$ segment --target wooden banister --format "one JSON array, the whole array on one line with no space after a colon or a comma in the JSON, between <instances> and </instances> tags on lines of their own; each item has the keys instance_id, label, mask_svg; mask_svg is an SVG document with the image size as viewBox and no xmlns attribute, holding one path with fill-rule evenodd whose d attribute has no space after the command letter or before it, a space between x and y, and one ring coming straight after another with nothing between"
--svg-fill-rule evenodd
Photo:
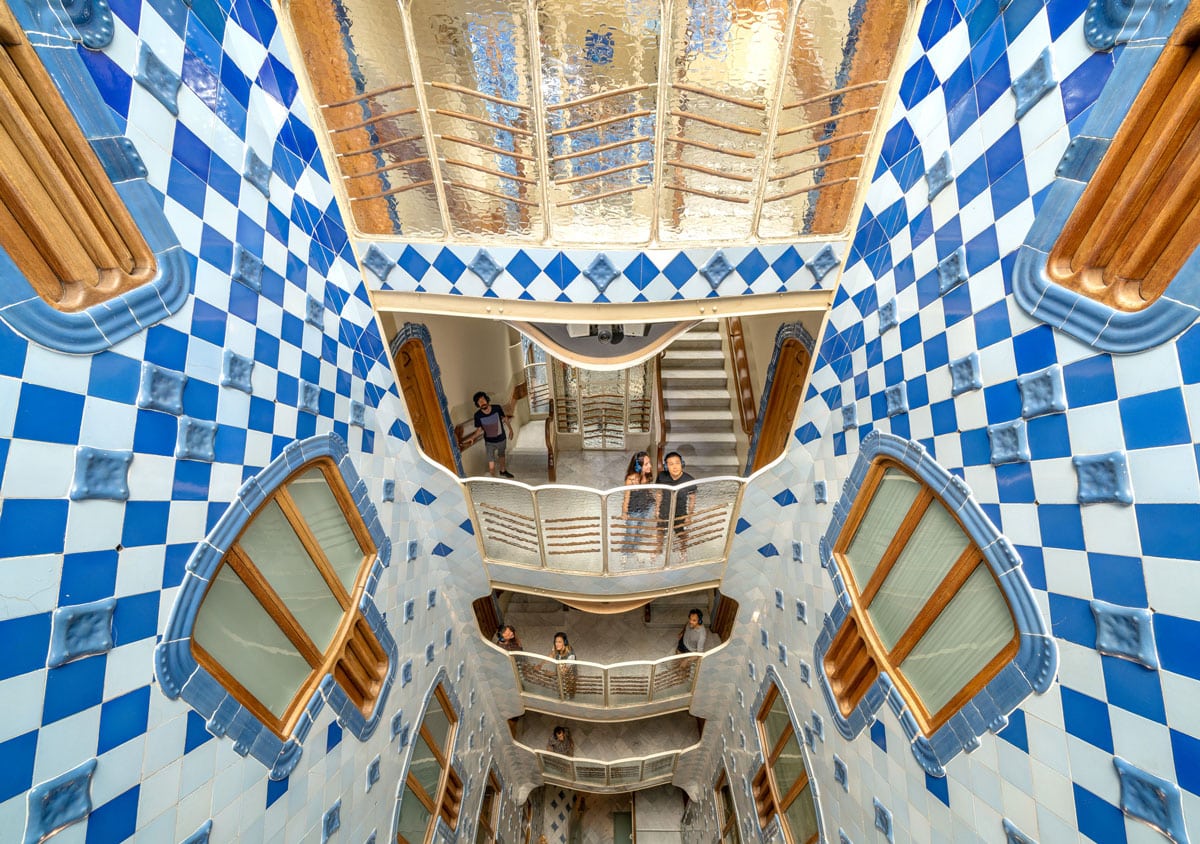
<instances>
[{"instance_id":1,"label":"wooden banister","mask_svg":"<svg viewBox=\"0 0 1200 844\"><path fill-rule=\"evenodd\" d=\"M549 483L556 483L556 462L557 428L555 417L555 402L552 396L549 400L549 411L545 423L545 438L547 453L547 475Z\"/></svg>"},{"instance_id":2,"label":"wooden banister","mask_svg":"<svg viewBox=\"0 0 1200 844\"><path fill-rule=\"evenodd\" d=\"M734 317L726 320L727 335L729 340L730 352L735 378L735 390L737 398L740 424L744 433L749 436L753 435L756 423L756 409L753 391L753 386L744 338L739 317Z\"/></svg>"}]
</instances>

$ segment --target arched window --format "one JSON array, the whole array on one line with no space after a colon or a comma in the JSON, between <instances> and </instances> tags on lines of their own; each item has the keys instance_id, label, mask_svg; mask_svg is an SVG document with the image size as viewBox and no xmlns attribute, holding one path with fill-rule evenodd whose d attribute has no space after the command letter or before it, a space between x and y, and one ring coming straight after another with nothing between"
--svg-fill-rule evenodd
<instances>
[{"instance_id":1,"label":"arched window","mask_svg":"<svg viewBox=\"0 0 1200 844\"><path fill-rule=\"evenodd\" d=\"M192 559L157 656L160 681L168 696L182 696L207 719L210 732L231 734L238 745L271 766L273 775L285 777L320 706L327 700L350 731L364 740L375 727L394 671L396 646L370 596L390 549L362 482L356 477L341 440L331 435L295 443L245 487Z\"/></svg>"},{"instance_id":2,"label":"arched window","mask_svg":"<svg viewBox=\"0 0 1200 844\"><path fill-rule=\"evenodd\" d=\"M737 820L736 808L732 791L726 771L723 767L714 788L719 834L719 844L743 844Z\"/></svg>"},{"instance_id":3,"label":"arched window","mask_svg":"<svg viewBox=\"0 0 1200 844\"><path fill-rule=\"evenodd\" d=\"M426 844L432 840L439 821L445 824L451 834L456 830L463 796L463 781L452 765L452 753L457 732L459 708L443 683L439 681L433 688L418 730L412 739L412 751L407 775L403 781L397 814L396 839L399 844Z\"/></svg>"},{"instance_id":4,"label":"arched window","mask_svg":"<svg viewBox=\"0 0 1200 844\"><path fill-rule=\"evenodd\" d=\"M757 707L756 723L764 761L753 776L752 789L760 828L766 830L772 822L777 822L786 844L815 844L820 838L818 815L813 790L806 767L801 735L797 733L785 698L772 671L763 688L762 699ZM722 816L723 829L729 825L729 818Z\"/></svg>"},{"instance_id":5,"label":"arched window","mask_svg":"<svg viewBox=\"0 0 1200 844\"><path fill-rule=\"evenodd\" d=\"M1006 722L1006 716L1030 691L1044 691L1053 675L1054 645L1046 634L1014 550L980 510L963 483L932 461L921 445L875 431L864 440L860 456L820 551L843 596L817 642L817 659L823 688L840 731L850 739L859 733L893 688L905 705L899 715L910 738L930 739L914 749L932 772L966 745L959 736L978 738L981 722L996 730ZM971 701L977 701L970 718L961 713Z\"/></svg>"}]
</instances>

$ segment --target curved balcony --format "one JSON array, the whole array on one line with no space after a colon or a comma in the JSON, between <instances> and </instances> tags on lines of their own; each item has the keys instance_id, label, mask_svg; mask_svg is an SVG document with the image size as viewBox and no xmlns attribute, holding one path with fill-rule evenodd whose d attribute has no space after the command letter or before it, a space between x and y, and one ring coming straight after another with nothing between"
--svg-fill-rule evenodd
<instances>
[{"instance_id":1,"label":"curved balcony","mask_svg":"<svg viewBox=\"0 0 1200 844\"><path fill-rule=\"evenodd\" d=\"M541 737L549 734L559 722L545 716L532 714L524 717L515 743L518 748L535 755L544 782L596 793L615 793L631 791L671 782L684 757L701 749L699 723L690 716L680 713L646 721L607 725L570 721L560 722L572 731L576 747L574 755L564 755L539 746Z\"/></svg>"},{"instance_id":2,"label":"curved balcony","mask_svg":"<svg viewBox=\"0 0 1200 844\"><path fill-rule=\"evenodd\" d=\"M475 477L464 482L482 554L493 583L542 592L581 593L623 596L673 587L720 582L746 480L732 476L699 480L682 486L650 485L599 490L567 485L528 486L519 482Z\"/></svg>"},{"instance_id":3,"label":"curved balcony","mask_svg":"<svg viewBox=\"0 0 1200 844\"><path fill-rule=\"evenodd\" d=\"M527 709L598 721L617 721L683 710L689 707L704 657L723 649L725 642L702 654L673 655L656 660L637 660L606 664L581 660L557 661L547 656L523 651L509 652L488 641L488 647L508 658L524 703Z\"/></svg>"}]
</instances>

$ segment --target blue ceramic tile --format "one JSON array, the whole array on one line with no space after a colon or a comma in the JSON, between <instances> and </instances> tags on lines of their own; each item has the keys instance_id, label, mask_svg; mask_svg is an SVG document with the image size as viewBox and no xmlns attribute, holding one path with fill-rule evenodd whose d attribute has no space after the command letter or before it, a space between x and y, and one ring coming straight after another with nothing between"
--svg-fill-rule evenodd
<instances>
[{"instance_id":1,"label":"blue ceramic tile","mask_svg":"<svg viewBox=\"0 0 1200 844\"><path fill-rule=\"evenodd\" d=\"M1164 834L1173 842L1182 842L1188 840L1184 821L1181 795L1177 785L1138 768L1118 756L1113 761L1121 784L1120 803L1126 815L1144 822Z\"/></svg>"},{"instance_id":2,"label":"blue ceramic tile","mask_svg":"<svg viewBox=\"0 0 1200 844\"><path fill-rule=\"evenodd\" d=\"M97 761L94 757L67 772L34 787L29 793L24 844L39 844L57 832L86 818L92 809L91 792L91 779L96 769Z\"/></svg>"},{"instance_id":3,"label":"blue ceramic tile","mask_svg":"<svg viewBox=\"0 0 1200 844\"><path fill-rule=\"evenodd\" d=\"M1111 452L1106 454L1094 455L1078 455L1072 458L1078 479L1078 500L1080 504L1101 503L1117 503L1127 505L1131 504L1133 499L1124 452Z\"/></svg>"}]
</instances>

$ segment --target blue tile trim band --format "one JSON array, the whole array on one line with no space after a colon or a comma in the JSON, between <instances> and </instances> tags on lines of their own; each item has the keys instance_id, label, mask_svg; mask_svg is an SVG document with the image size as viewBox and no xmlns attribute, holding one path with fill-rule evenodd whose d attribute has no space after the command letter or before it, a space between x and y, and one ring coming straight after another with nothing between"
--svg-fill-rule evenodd
<instances>
[{"instance_id":1,"label":"blue tile trim band","mask_svg":"<svg viewBox=\"0 0 1200 844\"><path fill-rule=\"evenodd\" d=\"M271 780L286 778L299 762L303 742L318 712L326 703L336 712L338 723L365 742L380 722L398 663L398 647L374 601L374 590L390 560L391 542L386 537L376 509L349 456L345 442L334 433L291 442L273 462L243 484L239 494L186 563L186 573L167 622L163 638L155 651L155 669L162 692L172 699L181 697L205 719L208 732L233 739L236 753L253 756L270 769ZM204 595L226 552L260 504L296 471L321 456L333 459L379 552L370 566L366 588L358 608L388 658L388 670L370 718L365 717L328 674L310 700L291 738L283 741L239 704L210 673L197 663L191 651L191 636Z\"/></svg>"},{"instance_id":2,"label":"blue tile trim band","mask_svg":"<svg viewBox=\"0 0 1200 844\"><path fill-rule=\"evenodd\" d=\"M424 347L436 391L443 422L447 431L454 431L454 425L450 417L447 400L444 392L440 370L432 344L430 332L424 324L419 323L405 322L390 343L390 352L394 358L404 343L412 339L419 339ZM450 437L450 443L457 471L460 476L464 475L461 459L461 453L455 437Z\"/></svg>"},{"instance_id":3,"label":"blue tile trim band","mask_svg":"<svg viewBox=\"0 0 1200 844\"><path fill-rule=\"evenodd\" d=\"M944 764L961 752L975 749L983 732L998 732L1007 726L1009 714L1031 693L1045 693L1057 672L1058 648L1042 617L1014 546L997 529L971 494L965 482L934 461L922 444L875 430L865 437L829 526L819 545L822 564L831 579L838 602L825 618L813 652L821 689L836 729L850 741L866 730L885 701L895 714L919 763L931 776L945 776ZM842 716L824 668L824 658L837 632L850 614L851 597L832 552L872 461L886 456L906 466L938 496L948 510L954 513L996 577L1016 621L1021 642L1016 657L981 690L931 736L921 734L914 715L885 671L848 716Z\"/></svg>"},{"instance_id":4,"label":"blue tile trim band","mask_svg":"<svg viewBox=\"0 0 1200 844\"><path fill-rule=\"evenodd\" d=\"M89 50L100 50L109 45L114 37L114 25L113 16L107 0L62 0L63 8L78 31L80 42Z\"/></svg>"},{"instance_id":5,"label":"blue tile trim band","mask_svg":"<svg viewBox=\"0 0 1200 844\"><path fill-rule=\"evenodd\" d=\"M127 155L130 147L72 42L83 37L63 15L41 14L41 3L15 2L9 5L24 30L37 34L35 50L87 140L92 145L157 262L158 274L148 282L77 313L59 311L39 296L5 250L0 249L0 317L19 334L43 346L72 354L88 354L101 351L180 310L192 286L192 270L173 230L164 217L161 201L143 177L135 177L140 157Z\"/></svg>"}]
</instances>

